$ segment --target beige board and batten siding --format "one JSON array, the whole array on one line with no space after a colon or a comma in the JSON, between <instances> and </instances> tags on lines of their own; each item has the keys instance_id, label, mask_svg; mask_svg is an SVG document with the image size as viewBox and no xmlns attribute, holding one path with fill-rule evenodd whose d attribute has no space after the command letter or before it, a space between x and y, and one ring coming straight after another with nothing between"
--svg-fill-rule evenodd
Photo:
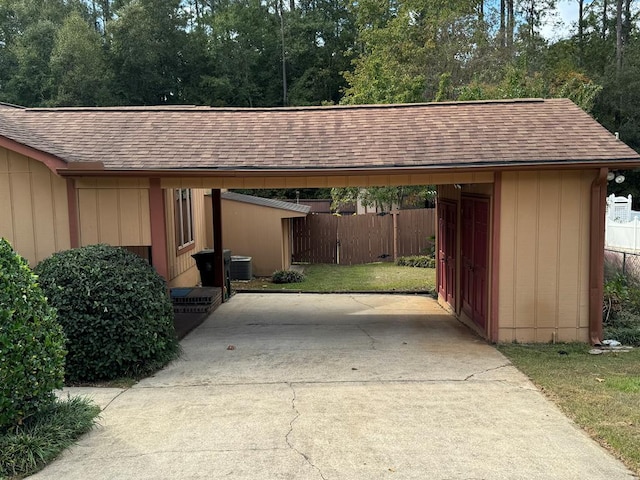
<instances>
[{"instance_id":1,"label":"beige board and batten siding","mask_svg":"<svg viewBox=\"0 0 640 480\"><path fill-rule=\"evenodd\" d=\"M151 239L149 198L149 179L125 178L88 178L76 180L76 188L78 205L79 227L79 241L81 246L102 243L117 246L151 246Z\"/></svg>"},{"instance_id":2,"label":"beige board and batten siding","mask_svg":"<svg viewBox=\"0 0 640 480\"><path fill-rule=\"evenodd\" d=\"M17 252L26 259L32 267L55 252L70 248L69 216L66 181L55 174L43 163L4 148L0 148L0 237L6 238Z\"/></svg>"},{"instance_id":3,"label":"beige board and batten siding","mask_svg":"<svg viewBox=\"0 0 640 480\"><path fill-rule=\"evenodd\" d=\"M192 255L197 252L207 247L205 205L205 194L209 191L205 189L192 189L192 209L194 241L193 247L178 249L175 230L175 189L165 189L165 213L168 262L168 282L170 287L188 287L197 285L200 281L199 273Z\"/></svg>"},{"instance_id":4,"label":"beige board and batten siding","mask_svg":"<svg viewBox=\"0 0 640 480\"><path fill-rule=\"evenodd\" d=\"M256 276L271 276L275 270L289 269L290 265L290 249L286 242L290 242L289 232L289 218L296 217L304 217L308 214L287 210L224 199L222 199L222 226L223 248L232 250L232 255L248 256L252 257L252 273Z\"/></svg>"},{"instance_id":5,"label":"beige board and batten siding","mask_svg":"<svg viewBox=\"0 0 640 480\"><path fill-rule=\"evenodd\" d=\"M597 174L595 170L581 171L550 171L503 173L501 191L499 281L499 342L510 342L589 341L589 256L590 186Z\"/></svg>"}]
</instances>

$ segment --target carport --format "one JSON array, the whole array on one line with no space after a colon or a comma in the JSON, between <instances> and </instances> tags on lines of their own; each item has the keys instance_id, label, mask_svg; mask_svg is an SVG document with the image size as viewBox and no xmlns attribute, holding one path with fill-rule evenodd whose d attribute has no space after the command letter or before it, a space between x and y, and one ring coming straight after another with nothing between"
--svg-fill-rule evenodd
<instances>
[{"instance_id":1,"label":"carport","mask_svg":"<svg viewBox=\"0 0 640 480\"><path fill-rule=\"evenodd\" d=\"M139 107L48 109L0 109L0 146L41 163L67 182L69 246L104 240L89 227L94 210L99 218L109 218L110 204L93 200L104 188L131 193L138 199L139 215L127 211L119 214L126 231L141 225L140 244L149 247L155 268L171 282L191 281L186 272L192 265L186 251L170 232L176 215L168 202L191 200L192 191L211 191L217 285L223 287L221 189L308 188L343 186L438 185L438 294L440 303L483 337L499 342L601 341L605 198L608 171L640 166L640 156L567 99L519 100L424 104L243 109L196 107ZM115 235L109 243L122 241Z\"/></svg>"}]
</instances>

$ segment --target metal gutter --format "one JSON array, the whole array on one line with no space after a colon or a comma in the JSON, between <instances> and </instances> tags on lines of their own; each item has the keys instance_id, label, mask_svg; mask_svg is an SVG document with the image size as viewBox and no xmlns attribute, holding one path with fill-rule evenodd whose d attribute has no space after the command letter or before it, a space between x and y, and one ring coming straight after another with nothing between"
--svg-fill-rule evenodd
<instances>
[{"instance_id":1,"label":"metal gutter","mask_svg":"<svg viewBox=\"0 0 640 480\"><path fill-rule=\"evenodd\" d=\"M198 177L281 177L285 176L296 177L349 176L362 175L379 176L421 174L436 174L546 170L573 170L583 168L631 169L640 167L640 157L636 158L583 161L564 161L556 163L537 163L533 162L519 163L499 163L475 165L463 164L413 166L357 167L299 168L295 169L289 168L198 168L164 169L160 168L142 169L124 169L96 168L96 164L87 165L88 169L76 166L58 169L57 173L63 176L91 176Z\"/></svg>"}]
</instances>

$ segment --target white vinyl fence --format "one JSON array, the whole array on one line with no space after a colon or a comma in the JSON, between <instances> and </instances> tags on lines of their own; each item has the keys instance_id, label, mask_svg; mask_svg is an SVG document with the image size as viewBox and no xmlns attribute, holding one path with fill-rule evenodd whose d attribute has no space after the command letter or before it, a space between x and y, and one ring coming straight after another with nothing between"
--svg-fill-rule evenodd
<instances>
[{"instance_id":1,"label":"white vinyl fence","mask_svg":"<svg viewBox=\"0 0 640 480\"><path fill-rule=\"evenodd\" d=\"M635 211L631 210L632 196L624 197L617 197L612 194L607 199L607 210L605 234L605 247L609 249L613 249L636 252L640 252L640 211Z\"/></svg>"}]
</instances>

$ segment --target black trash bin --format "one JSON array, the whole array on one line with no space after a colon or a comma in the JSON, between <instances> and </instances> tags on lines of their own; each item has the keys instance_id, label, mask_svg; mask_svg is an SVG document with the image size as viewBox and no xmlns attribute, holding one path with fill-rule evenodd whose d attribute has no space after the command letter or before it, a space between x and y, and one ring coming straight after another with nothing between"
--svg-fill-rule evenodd
<instances>
[{"instance_id":1,"label":"black trash bin","mask_svg":"<svg viewBox=\"0 0 640 480\"><path fill-rule=\"evenodd\" d=\"M197 267L200 273L202 286L207 287L215 286L215 275L214 271L215 253L214 249L204 249L192 255L196 262ZM224 299L228 299L231 293L231 250L227 249L223 249L224 283L225 288L224 295Z\"/></svg>"},{"instance_id":2,"label":"black trash bin","mask_svg":"<svg viewBox=\"0 0 640 480\"><path fill-rule=\"evenodd\" d=\"M214 266L215 260L215 253L213 249L204 249L192 255L196 262L197 267L200 273L202 286L207 287L211 287L215 286L215 270Z\"/></svg>"}]
</instances>

